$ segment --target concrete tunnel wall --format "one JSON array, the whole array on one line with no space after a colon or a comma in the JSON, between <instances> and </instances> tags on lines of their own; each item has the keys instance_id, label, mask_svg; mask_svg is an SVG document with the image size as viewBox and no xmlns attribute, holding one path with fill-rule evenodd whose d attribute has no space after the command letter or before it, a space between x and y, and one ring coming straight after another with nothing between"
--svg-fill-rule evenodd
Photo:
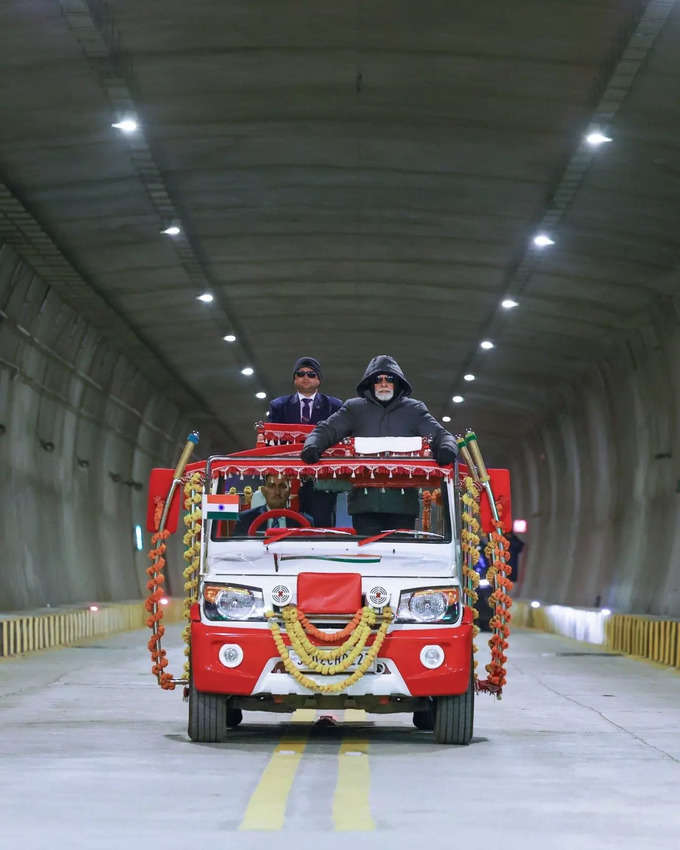
<instances>
[{"instance_id":1,"label":"concrete tunnel wall","mask_svg":"<svg viewBox=\"0 0 680 850\"><path fill-rule=\"evenodd\" d=\"M0 535L3 544L0 559L0 612L79 603L136 599L145 595L147 552L134 549L134 525L145 525L147 476L152 466L169 466L176 458L189 428L178 410L157 392L133 364L111 346L31 270L9 246L0 244ZM181 595L181 553L171 559L170 590ZM145 551L150 539L144 529Z\"/></svg>"},{"instance_id":2,"label":"concrete tunnel wall","mask_svg":"<svg viewBox=\"0 0 680 850\"><path fill-rule=\"evenodd\" d=\"M616 611L680 617L680 324L680 297L660 304L643 328L613 346L607 359L594 365L577 388L563 390L561 405L526 439L513 470L513 514L528 518L527 549L515 595L536 598L547 603L593 607L608 607Z\"/></svg>"}]
</instances>

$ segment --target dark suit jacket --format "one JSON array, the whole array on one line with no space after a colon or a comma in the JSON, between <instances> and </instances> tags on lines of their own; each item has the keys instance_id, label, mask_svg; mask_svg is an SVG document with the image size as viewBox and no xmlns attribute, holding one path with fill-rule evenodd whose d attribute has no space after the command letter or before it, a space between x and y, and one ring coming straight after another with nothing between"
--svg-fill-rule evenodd
<instances>
[{"instance_id":1,"label":"dark suit jacket","mask_svg":"<svg viewBox=\"0 0 680 850\"><path fill-rule=\"evenodd\" d=\"M300 407L297 392L290 395L279 397L271 401L267 421L274 423L289 424L300 424ZM343 405L340 399L317 392L311 411L310 423L314 424L326 419Z\"/></svg>"},{"instance_id":2,"label":"dark suit jacket","mask_svg":"<svg viewBox=\"0 0 680 850\"><path fill-rule=\"evenodd\" d=\"M246 536L250 525L256 517L269 510L268 505L261 505L261 506L241 512L232 533L232 536ZM305 512L304 516L313 524L313 517ZM264 524L259 530L264 531Z\"/></svg>"}]
</instances>

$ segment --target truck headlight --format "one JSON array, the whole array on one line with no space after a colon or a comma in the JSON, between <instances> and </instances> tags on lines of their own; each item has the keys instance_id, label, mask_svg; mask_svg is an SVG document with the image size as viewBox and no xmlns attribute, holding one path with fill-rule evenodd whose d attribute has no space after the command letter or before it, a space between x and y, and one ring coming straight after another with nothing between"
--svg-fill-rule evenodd
<instances>
[{"instance_id":1,"label":"truck headlight","mask_svg":"<svg viewBox=\"0 0 680 850\"><path fill-rule=\"evenodd\" d=\"M459 616L459 588L422 588L401 591L396 620L398 622L414 622L418 623L437 622L452 622L457 620Z\"/></svg>"},{"instance_id":2,"label":"truck headlight","mask_svg":"<svg viewBox=\"0 0 680 850\"><path fill-rule=\"evenodd\" d=\"M206 584L203 589L204 613L209 620L251 620L264 618L264 603L262 589L239 585L228 585Z\"/></svg>"}]
</instances>

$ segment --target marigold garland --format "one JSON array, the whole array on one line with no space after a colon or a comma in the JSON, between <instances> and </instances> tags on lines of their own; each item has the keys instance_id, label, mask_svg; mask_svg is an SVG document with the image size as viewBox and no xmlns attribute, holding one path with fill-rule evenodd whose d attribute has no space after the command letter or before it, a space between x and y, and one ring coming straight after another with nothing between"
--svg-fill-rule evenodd
<instances>
[{"instance_id":1,"label":"marigold garland","mask_svg":"<svg viewBox=\"0 0 680 850\"><path fill-rule=\"evenodd\" d=\"M297 609L297 617L305 632L311 635L316 639L323 642L334 643L338 641L344 641L354 630L362 619L365 609L360 608L349 623L340 632L325 632L319 629L311 623L303 612Z\"/></svg>"},{"instance_id":2,"label":"marigold garland","mask_svg":"<svg viewBox=\"0 0 680 850\"><path fill-rule=\"evenodd\" d=\"M488 678L483 684L484 689L496 694L500 700L503 687L506 683L506 670L507 656L503 653L508 646L509 626L511 619L510 609L512 602L509 592L513 586L508 576L511 569L508 562L509 554L509 544L502 532L502 522L494 522L495 530L490 536L486 551L491 562L487 575L494 589L488 601L494 608L495 612L489 623L494 633L489 642L491 653L491 661L486 667Z\"/></svg>"},{"instance_id":3,"label":"marigold garland","mask_svg":"<svg viewBox=\"0 0 680 850\"><path fill-rule=\"evenodd\" d=\"M326 683L318 683L301 672L291 659L288 649L284 643L279 625L275 619L276 615L272 612L266 612L275 644L287 672L299 683L308 690L327 694L340 693L355 684L366 672L375 660L381 647L390 624L394 616L390 608L385 607L382 614L383 619L372 645L367 649L366 657L352 674L339 682ZM306 664L324 675L329 675L346 670L365 647L368 638L372 632L369 622L374 626L376 619L375 613L368 608L370 615L356 627L355 631L360 633L348 658L340 664L318 665L319 669L310 664L316 660L307 652L299 636L304 633L299 624L297 611L294 606L289 606L280 613L288 628L289 622L292 627L288 633L292 648ZM320 649L310 644L316 651Z\"/></svg>"},{"instance_id":4,"label":"marigold garland","mask_svg":"<svg viewBox=\"0 0 680 850\"><path fill-rule=\"evenodd\" d=\"M494 528L485 547L485 554L490 564L485 575L493 588L488 602L494 611L489 623L493 633L488 643L491 653L490 663L485 666L488 676L485 680L479 680L475 670L475 685L477 689L493 693L500 699L506 680L505 665L508 657L503 653L508 646L511 600L509 593L513 585L507 576L511 570L508 561L509 544L502 532L502 523L494 521ZM479 513L479 492L472 479L468 477L464 481L465 491L462 497L464 509L462 513L463 527L461 534L464 557L463 575L465 579L464 588L465 598L473 609L473 617L477 619L478 613L474 607L479 598L476 589L479 583L479 577L475 567L479 560L480 526L477 517ZM473 653L478 650L473 640ZM475 625L474 636L480 631Z\"/></svg>"},{"instance_id":5,"label":"marigold garland","mask_svg":"<svg viewBox=\"0 0 680 850\"><path fill-rule=\"evenodd\" d=\"M331 649L322 649L310 642L301 623L302 618L307 619L293 606L286 606L281 612L288 634L294 636L304 649L305 655L300 655L313 669L317 669L313 662L318 662L320 658L334 660L354 648L361 641L362 637L366 638L370 633L370 629L375 623L375 614L370 608L365 607L358 612L359 621L356 614L351 623L356 622L356 626L342 645ZM340 667L334 672L343 672L353 662L349 661L344 667ZM322 672L321 667L328 667L320 664L318 672ZM362 643L356 654L364 647ZM327 638L329 633L321 633ZM343 632L337 632L338 638Z\"/></svg>"},{"instance_id":6,"label":"marigold garland","mask_svg":"<svg viewBox=\"0 0 680 850\"><path fill-rule=\"evenodd\" d=\"M422 517L422 531L431 531L431 510L433 498L432 492L425 490L422 495L423 506Z\"/></svg>"},{"instance_id":7,"label":"marigold garland","mask_svg":"<svg viewBox=\"0 0 680 850\"><path fill-rule=\"evenodd\" d=\"M146 623L153 633L147 645L152 657L152 672L157 678L162 689L173 690L177 682L171 673L164 671L168 664L166 649L162 649L162 639L165 633L165 628L162 623L164 613L161 601L165 595L164 585L165 581L164 569L166 564L165 553L167 547L165 542L171 533L165 529L152 535L149 557L152 563L146 570L149 579L147 583L148 597L145 602L145 608L149 613ZM190 634L189 614L191 605L198 598L198 569L199 563L201 510L196 506L202 501L202 473L196 472L187 481L184 489L186 514L184 520L187 530L183 539L186 549L184 558L189 562L183 573L185 580L184 616L187 622L183 631L186 659L184 669L184 678L188 680L189 676Z\"/></svg>"},{"instance_id":8,"label":"marigold garland","mask_svg":"<svg viewBox=\"0 0 680 850\"><path fill-rule=\"evenodd\" d=\"M183 557L187 564L183 572L185 596L183 604L183 614L185 622L182 635L185 645L184 651L185 659L183 676L188 682L190 675L191 635L190 616L191 605L198 600L200 549L200 537L202 517L201 505L203 494L203 475L199 472L194 472L187 481L184 488L185 499L184 504L185 510L184 523L187 529L182 541L186 547Z\"/></svg>"},{"instance_id":9,"label":"marigold garland","mask_svg":"<svg viewBox=\"0 0 680 850\"><path fill-rule=\"evenodd\" d=\"M479 651L475 639L479 633L479 628L474 621L478 619L479 613L477 609L479 576L475 568L479 560L479 534L480 526L477 516L479 512L479 494L471 477L466 477L464 481L464 491L461 497L463 508L461 515L462 522L461 539L461 547L463 554L463 595L465 604L472 609L473 617L473 641L472 646L473 656ZM478 662L475 657L473 661L474 678L476 683L478 678L477 673Z\"/></svg>"},{"instance_id":10,"label":"marigold garland","mask_svg":"<svg viewBox=\"0 0 680 850\"><path fill-rule=\"evenodd\" d=\"M152 660L152 673L157 677L159 685L164 689L172 690L175 686L172 675L164 671L168 664L166 650L162 648L161 641L166 629L162 626L163 612L163 607L159 604L164 595L164 574L166 542L170 532L166 529L153 535L151 541L152 547L148 553L152 563L145 572L150 577L146 585L149 595L145 602L145 609L150 615L147 619L146 623L153 633L147 644Z\"/></svg>"}]
</instances>

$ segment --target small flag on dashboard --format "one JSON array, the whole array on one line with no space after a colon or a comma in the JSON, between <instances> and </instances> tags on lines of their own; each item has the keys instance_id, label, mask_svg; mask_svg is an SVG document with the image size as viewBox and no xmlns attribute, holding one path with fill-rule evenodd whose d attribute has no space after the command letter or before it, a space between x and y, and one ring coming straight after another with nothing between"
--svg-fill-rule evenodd
<instances>
[{"instance_id":1,"label":"small flag on dashboard","mask_svg":"<svg viewBox=\"0 0 680 850\"><path fill-rule=\"evenodd\" d=\"M234 519L238 518L239 512L239 498L238 494L216 494L214 495L204 495L203 500L203 518L212 520L229 519Z\"/></svg>"}]
</instances>

